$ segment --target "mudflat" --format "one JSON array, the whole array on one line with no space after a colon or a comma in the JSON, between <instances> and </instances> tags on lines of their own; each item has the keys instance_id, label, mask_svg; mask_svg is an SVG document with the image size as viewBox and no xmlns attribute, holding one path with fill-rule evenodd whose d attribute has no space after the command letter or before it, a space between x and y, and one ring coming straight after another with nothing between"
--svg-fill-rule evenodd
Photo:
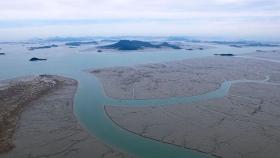
<instances>
[{"instance_id":1,"label":"mudflat","mask_svg":"<svg viewBox=\"0 0 280 158\"><path fill-rule=\"evenodd\" d=\"M203 152L216 157L235 158L273 158L280 153L279 149L280 145L280 74L279 63L271 62L264 60L256 60L252 58L226 57L211 57L205 58L158 64L143 65L132 67L119 67L94 70L92 72L102 81L105 92L111 97L123 99L141 99L162 98L182 96L192 96L202 94L217 89L225 80L263 80L269 75L269 80L259 83L234 83L225 97L207 100L188 104L184 104L161 106L142 106L135 107L107 105L104 108L109 118L122 128L141 136L163 142ZM273 57L265 57L265 54L261 54L260 58L267 59ZM268 54L274 54L277 52L265 52Z\"/></svg>"},{"instance_id":2,"label":"mudflat","mask_svg":"<svg viewBox=\"0 0 280 158\"><path fill-rule=\"evenodd\" d=\"M37 158L41 157L64 158L74 158L81 157L85 158L94 157L130 157L125 154L114 149L104 144L95 137L91 135L80 126L73 113L73 100L78 84L75 80L59 76L45 75L37 76L2 82L0 90L1 114L1 134L0 140L1 149L0 158Z\"/></svg>"},{"instance_id":3,"label":"mudflat","mask_svg":"<svg viewBox=\"0 0 280 158\"><path fill-rule=\"evenodd\" d=\"M215 99L192 104L182 105L139 107L105 106L106 113L116 124L125 129L141 136L157 140L164 143L168 143L203 152L217 157L232 158L273 158L280 153L279 149L280 143L280 98L280 86L251 83L241 83L235 85L231 88L230 92L226 97L219 99Z\"/></svg>"},{"instance_id":4,"label":"mudflat","mask_svg":"<svg viewBox=\"0 0 280 158\"><path fill-rule=\"evenodd\" d=\"M154 64L140 65L132 67L115 67L99 69L95 69L91 71L102 83L104 90L109 97L120 99L141 99L162 98L184 96L191 96L206 93L216 89L225 81L245 79L252 80L258 80L265 79L265 76L271 75L271 81L280 82L279 77L279 64L265 61L234 57L224 57L214 56L216 57L211 57L196 59Z\"/></svg>"}]
</instances>

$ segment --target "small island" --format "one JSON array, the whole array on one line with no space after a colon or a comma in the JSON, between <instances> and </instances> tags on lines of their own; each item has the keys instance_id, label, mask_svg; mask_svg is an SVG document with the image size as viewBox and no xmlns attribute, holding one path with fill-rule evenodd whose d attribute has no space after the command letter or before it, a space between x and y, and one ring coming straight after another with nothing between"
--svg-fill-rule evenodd
<instances>
[{"instance_id":1,"label":"small island","mask_svg":"<svg viewBox=\"0 0 280 158\"><path fill-rule=\"evenodd\" d=\"M59 46L54 44L52 45L45 46L33 47L29 47L28 50L32 51L38 49L47 49L57 47Z\"/></svg>"},{"instance_id":2,"label":"small island","mask_svg":"<svg viewBox=\"0 0 280 158\"><path fill-rule=\"evenodd\" d=\"M215 54L213 55L220 56L236 56L234 54L228 53L226 54Z\"/></svg>"},{"instance_id":3,"label":"small island","mask_svg":"<svg viewBox=\"0 0 280 158\"><path fill-rule=\"evenodd\" d=\"M166 42L164 42L160 44L153 44L149 42L140 41L136 40L120 40L120 41L114 44L104 46L100 46L99 48L108 49L127 50L139 50L147 48L167 48L178 49L182 49L179 46L170 44Z\"/></svg>"},{"instance_id":4,"label":"small island","mask_svg":"<svg viewBox=\"0 0 280 158\"><path fill-rule=\"evenodd\" d=\"M86 45L97 44L97 42L95 41L91 41L87 42L73 42L65 43L65 45L70 46L77 46Z\"/></svg>"},{"instance_id":5,"label":"small island","mask_svg":"<svg viewBox=\"0 0 280 158\"><path fill-rule=\"evenodd\" d=\"M34 57L29 60L30 61L46 61L47 59Z\"/></svg>"},{"instance_id":6,"label":"small island","mask_svg":"<svg viewBox=\"0 0 280 158\"><path fill-rule=\"evenodd\" d=\"M0 53L0 55L5 55L5 53Z\"/></svg>"},{"instance_id":7,"label":"small island","mask_svg":"<svg viewBox=\"0 0 280 158\"><path fill-rule=\"evenodd\" d=\"M206 49L207 48L199 47L191 47L189 48L185 48L185 50L189 51L202 50Z\"/></svg>"},{"instance_id":8,"label":"small island","mask_svg":"<svg viewBox=\"0 0 280 158\"><path fill-rule=\"evenodd\" d=\"M256 52L264 52L266 51L260 50L256 50Z\"/></svg>"},{"instance_id":9,"label":"small island","mask_svg":"<svg viewBox=\"0 0 280 158\"><path fill-rule=\"evenodd\" d=\"M242 48L242 46L233 44L231 45L229 45L229 46L237 48Z\"/></svg>"}]
</instances>

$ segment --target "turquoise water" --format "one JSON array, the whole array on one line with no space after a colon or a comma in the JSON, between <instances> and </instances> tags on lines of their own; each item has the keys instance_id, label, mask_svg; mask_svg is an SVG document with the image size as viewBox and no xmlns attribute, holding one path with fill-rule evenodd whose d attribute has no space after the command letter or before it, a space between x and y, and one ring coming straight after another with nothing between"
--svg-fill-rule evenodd
<instances>
[{"instance_id":1,"label":"turquoise water","mask_svg":"<svg viewBox=\"0 0 280 158\"><path fill-rule=\"evenodd\" d=\"M0 79L7 79L22 76L38 74L55 74L70 77L78 80L79 84L78 90L76 94L74 110L76 116L84 127L103 142L130 154L140 158L204 158L212 156L172 145L161 143L150 139L144 138L124 130L115 125L106 115L104 111L104 105L144 106L150 106L148 105L158 106L176 104L183 104L210 99L222 97L227 94L231 84L234 82L265 82L263 81L227 81L223 83L219 89L205 94L189 97L178 97L162 99L132 100L119 100L107 97L104 93L100 84L94 76L84 71L89 69L116 66L123 66L150 63L170 61L195 58L210 56L215 53L240 53L251 52L259 48L235 48L224 46L218 46L218 48L201 51L191 51L193 52L179 50L175 51L147 52L127 52L123 53L117 52L106 52L102 53L90 52L82 52L77 49L72 49L64 47L42 50L38 50L30 52L26 50L26 46L18 45L0 45L7 55L0 57ZM45 62L30 62L27 60L34 56L49 59Z\"/></svg>"}]
</instances>

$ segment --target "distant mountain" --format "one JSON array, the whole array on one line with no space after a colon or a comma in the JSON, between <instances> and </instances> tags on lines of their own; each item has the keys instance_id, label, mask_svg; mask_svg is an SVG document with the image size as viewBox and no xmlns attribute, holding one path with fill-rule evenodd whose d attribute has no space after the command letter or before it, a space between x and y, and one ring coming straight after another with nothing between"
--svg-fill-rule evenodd
<instances>
[{"instance_id":1,"label":"distant mountain","mask_svg":"<svg viewBox=\"0 0 280 158\"><path fill-rule=\"evenodd\" d=\"M267 47L279 47L280 45L273 44L265 43L250 43L245 45L246 46L259 46L262 47L260 46Z\"/></svg>"},{"instance_id":2,"label":"distant mountain","mask_svg":"<svg viewBox=\"0 0 280 158\"><path fill-rule=\"evenodd\" d=\"M50 42L69 42L84 41L90 41L94 39L93 37L53 37L45 39L45 41Z\"/></svg>"},{"instance_id":3,"label":"distant mountain","mask_svg":"<svg viewBox=\"0 0 280 158\"><path fill-rule=\"evenodd\" d=\"M54 44L52 45L45 46L33 47L29 47L28 50L32 51L38 49L47 49L55 47L57 47L59 46Z\"/></svg>"},{"instance_id":4,"label":"distant mountain","mask_svg":"<svg viewBox=\"0 0 280 158\"><path fill-rule=\"evenodd\" d=\"M280 45L270 43L266 43L251 41L211 41L211 43L222 44L228 45L232 47L239 47L239 48L248 46L263 47L261 46L266 47L279 47Z\"/></svg>"},{"instance_id":5,"label":"distant mountain","mask_svg":"<svg viewBox=\"0 0 280 158\"><path fill-rule=\"evenodd\" d=\"M70 46L76 46L85 45L98 44L96 41L90 41L88 42L73 42L65 43L65 45Z\"/></svg>"},{"instance_id":6,"label":"distant mountain","mask_svg":"<svg viewBox=\"0 0 280 158\"><path fill-rule=\"evenodd\" d=\"M175 49L181 49L179 46L170 44L167 42L165 42L161 44L158 46L163 47L167 47Z\"/></svg>"},{"instance_id":7,"label":"distant mountain","mask_svg":"<svg viewBox=\"0 0 280 158\"><path fill-rule=\"evenodd\" d=\"M119 40L111 39L104 39L99 42L117 42Z\"/></svg>"},{"instance_id":8,"label":"distant mountain","mask_svg":"<svg viewBox=\"0 0 280 158\"><path fill-rule=\"evenodd\" d=\"M161 48L166 47L176 49L182 49L179 46L173 45L166 42L157 45L149 43L149 42L134 40L120 40L120 41L114 44L109 45L105 46L101 46L98 48L109 49L126 50L138 50L146 48Z\"/></svg>"}]
</instances>

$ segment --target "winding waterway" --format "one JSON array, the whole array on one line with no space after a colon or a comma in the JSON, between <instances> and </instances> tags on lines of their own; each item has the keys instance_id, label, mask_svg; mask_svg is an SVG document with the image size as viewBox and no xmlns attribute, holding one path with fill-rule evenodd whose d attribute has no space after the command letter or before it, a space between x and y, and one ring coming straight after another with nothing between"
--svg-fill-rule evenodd
<instances>
[{"instance_id":1,"label":"winding waterway","mask_svg":"<svg viewBox=\"0 0 280 158\"><path fill-rule=\"evenodd\" d=\"M132 100L120 100L107 97L103 91L101 84L95 77L84 70L95 68L99 68L124 65L130 65L180 60L190 58L205 57L217 53L232 53L237 52L241 53L254 51L257 48L244 48L244 49L221 46L217 48L203 51L192 52L192 53L180 51L158 52L131 52L127 53L107 52L103 53L89 52L82 52L78 49L72 49L65 47L61 47L52 49L35 51L31 52L26 50L26 46L22 45L0 45L7 55L0 58L0 66L2 70L0 72L0 79L7 79L21 76L41 74L55 74L70 77L76 79L79 83L77 94L76 92L74 111L81 124L94 135L104 142L120 150L140 158L168 158L172 157L181 158L204 158L212 156L203 153L172 145L162 143L149 139L141 137L122 129L112 122L106 115L104 111L104 105L127 106L157 106L177 104L184 104L216 98L222 97L226 95L230 87L234 83L246 82L267 83L268 78L262 81L241 80L235 81L225 81L218 89L208 93L190 97L177 97L162 99ZM27 60L34 56L48 58L48 62L42 62L32 63Z\"/></svg>"}]
</instances>

